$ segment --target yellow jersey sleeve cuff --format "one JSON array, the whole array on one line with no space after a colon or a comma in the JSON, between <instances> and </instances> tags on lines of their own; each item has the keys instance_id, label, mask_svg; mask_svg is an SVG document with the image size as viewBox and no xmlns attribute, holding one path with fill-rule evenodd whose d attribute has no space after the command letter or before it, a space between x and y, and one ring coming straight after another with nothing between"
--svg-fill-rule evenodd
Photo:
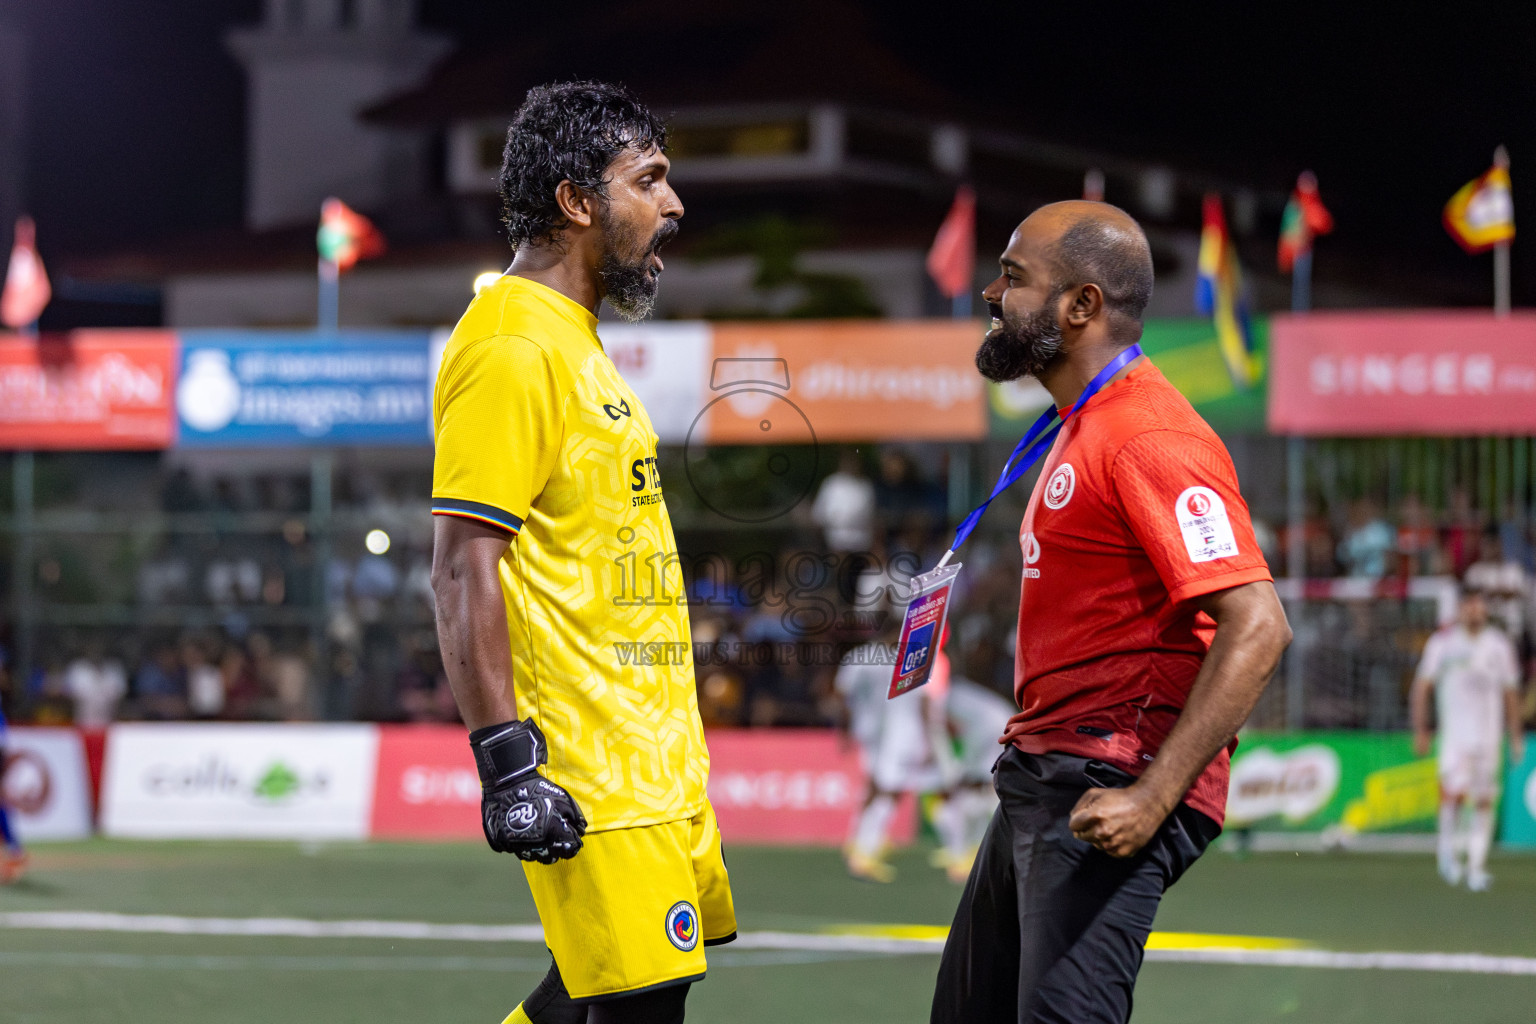
<instances>
[{"instance_id":1,"label":"yellow jersey sleeve cuff","mask_svg":"<svg viewBox=\"0 0 1536 1024\"><path fill-rule=\"evenodd\" d=\"M493 505L461 499L434 497L432 501L432 514L453 516L477 520L500 528L515 534L519 533L523 525L523 519Z\"/></svg>"}]
</instances>

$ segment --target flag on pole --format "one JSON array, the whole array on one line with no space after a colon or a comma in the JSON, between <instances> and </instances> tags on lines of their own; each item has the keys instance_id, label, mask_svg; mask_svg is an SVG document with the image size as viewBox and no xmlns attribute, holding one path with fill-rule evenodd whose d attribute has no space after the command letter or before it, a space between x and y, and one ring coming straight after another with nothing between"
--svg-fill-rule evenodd
<instances>
[{"instance_id":1,"label":"flag on pole","mask_svg":"<svg viewBox=\"0 0 1536 1024\"><path fill-rule=\"evenodd\" d=\"M1447 231L1470 254L1476 254L1512 241L1515 235L1511 186L1507 156L1502 146L1496 151L1494 166L1456 192L1447 203L1443 212L1443 222Z\"/></svg>"},{"instance_id":2,"label":"flag on pole","mask_svg":"<svg viewBox=\"0 0 1536 1024\"><path fill-rule=\"evenodd\" d=\"M1256 383L1261 371L1260 361L1253 349L1251 326L1238 258L1228 231L1219 194L1207 193L1203 206L1203 227L1199 252L1196 303L1198 311L1213 318L1220 350L1234 384L1244 390Z\"/></svg>"},{"instance_id":3,"label":"flag on pole","mask_svg":"<svg viewBox=\"0 0 1536 1024\"><path fill-rule=\"evenodd\" d=\"M376 257L385 252L385 239L369 219L355 212L341 200L331 197L324 201L319 229L317 233L317 247L322 258L334 264L339 272L349 271L358 260Z\"/></svg>"},{"instance_id":4,"label":"flag on pole","mask_svg":"<svg viewBox=\"0 0 1536 1024\"><path fill-rule=\"evenodd\" d=\"M1330 234L1334 226L1332 215L1321 202L1315 175L1310 171L1304 171L1299 177L1295 188L1283 212L1277 256L1278 268L1282 274L1292 272L1296 257L1311 251L1314 236Z\"/></svg>"},{"instance_id":5,"label":"flag on pole","mask_svg":"<svg viewBox=\"0 0 1536 1024\"><path fill-rule=\"evenodd\" d=\"M0 293L0 324L19 330L36 322L51 299L51 286L41 259L35 247L35 224L29 216L21 216L16 220L13 246L3 289Z\"/></svg>"},{"instance_id":6,"label":"flag on pole","mask_svg":"<svg viewBox=\"0 0 1536 1024\"><path fill-rule=\"evenodd\" d=\"M953 300L971 290L975 268L975 193L971 187L962 185L957 191L951 208L938 231L927 256L926 269L943 295Z\"/></svg>"}]
</instances>

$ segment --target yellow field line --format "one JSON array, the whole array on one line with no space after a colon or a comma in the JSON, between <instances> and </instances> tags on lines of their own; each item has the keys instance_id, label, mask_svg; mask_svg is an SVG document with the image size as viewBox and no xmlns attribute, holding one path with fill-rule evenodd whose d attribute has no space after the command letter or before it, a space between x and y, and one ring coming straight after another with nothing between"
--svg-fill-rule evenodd
<instances>
[{"instance_id":1,"label":"yellow field line","mask_svg":"<svg viewBox=\"0 0 1536 1024\"><path fill-rule=\"evenodd\" d=\"M1305 948L1307 944L1297 939L1260 936L1179 932L1153 932L1146 945L1147 950L1284 950ZM900 924L843 924L822 928L823 934L892 939L941 941L947 937L948 926Z\"/></svg>"}]
</instances>

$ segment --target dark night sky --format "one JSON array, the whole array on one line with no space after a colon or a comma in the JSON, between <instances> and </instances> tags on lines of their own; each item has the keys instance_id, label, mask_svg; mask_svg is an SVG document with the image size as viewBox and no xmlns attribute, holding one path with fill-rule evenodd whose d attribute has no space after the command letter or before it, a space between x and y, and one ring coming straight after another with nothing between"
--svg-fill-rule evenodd
<instances>
[{"instance_id":1,"label":"dark night sky","mask_svg":"<svg viewBox=\"0 0 1536 1024\"><path fill-rule=\"evenodd\" d=\"M1197 18L1185 5L1054 5L950 0L914 17L895 5L862 0L876 35L931 77L973 101L994 126L1209 171L1265 188L1285 189L1303 166L1315 168L1341 231L1325 245L1361 248L1433 268L1450 285L1486 289L1487 259L1464 258L1439 226L1439 209L1451 192L1487 167L1493 146L1502 141L1511 149L1518 222L1536 225L1536 11L1464 3L1419 13L1340 12L1271 5L1258 15L1229 3ZM190 230L239 222L242 190L243 77L221 41L228 26L257 21L260 0L0 0L0 20L23 29L30 43L28 204L40 221L45 256L127 246ZM422 0L423 21L459 35L572 31L581 17L602 18L603 3L556 9L507 0ZM665 44L666 3L657 2L657 38L635 40L686 75L689 56ZM1525 260L1515 246L1516 302L1536 303L1535 257Z\"/></svg>"}]
</instances>

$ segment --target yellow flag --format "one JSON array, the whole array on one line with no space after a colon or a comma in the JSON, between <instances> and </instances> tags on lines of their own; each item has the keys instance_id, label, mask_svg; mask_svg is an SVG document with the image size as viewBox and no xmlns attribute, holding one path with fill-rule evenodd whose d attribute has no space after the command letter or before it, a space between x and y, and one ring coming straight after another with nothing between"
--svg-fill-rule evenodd
<instances>
[{"instance_id":1,"label":"yellow flag","mask_svg":"<svg viewBox=\"0 0 1536 1024\"><path fill-rule=\"evenodd\" d=\"M1512 241L1515 235L1510 177L1506 161L1497 161L1491 169L1456 192L1444 207L1443 222L1448 232L1469 253L1478 253Z\"/></svg>"}]
</instances>

